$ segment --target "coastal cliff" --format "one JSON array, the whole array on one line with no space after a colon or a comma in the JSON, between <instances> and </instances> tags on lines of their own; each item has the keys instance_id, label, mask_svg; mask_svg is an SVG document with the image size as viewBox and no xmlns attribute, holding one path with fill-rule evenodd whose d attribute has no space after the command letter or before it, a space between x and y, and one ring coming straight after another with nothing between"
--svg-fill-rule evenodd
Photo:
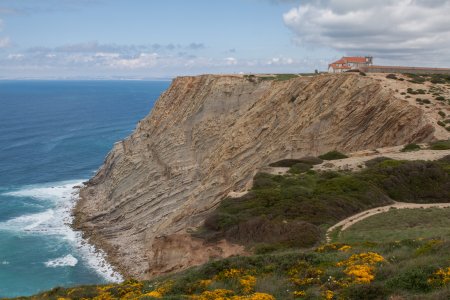
<instances>
[{"instance_id":1,"label":"coastal cliff","mask_svg":"<svg viewBox=\"0 0 450 300\"><path fill-rule=\"evenodd\" d=\"M107 251L110 260L125 275L143 279L201 264L211 259L246 253L244 247L223 240L211 245L188 234L199 226L222 199L232 192L241 192L250 188L253 176L262 168L275 161L288 158L297 158L309 155L315 156L331 150L350 152L416 142L427 142L436 138L437 130L434 120L421 108L401 98L381 80L356 74L297 77L286 81L262 80L240 76L215 76L181 77L174 80L170 88L161 96L149 116L140 121L132 136L116 144L95 176L82 188L75 212L75 227L83 231L93 244Z\"/></svg>"}]
</instances>

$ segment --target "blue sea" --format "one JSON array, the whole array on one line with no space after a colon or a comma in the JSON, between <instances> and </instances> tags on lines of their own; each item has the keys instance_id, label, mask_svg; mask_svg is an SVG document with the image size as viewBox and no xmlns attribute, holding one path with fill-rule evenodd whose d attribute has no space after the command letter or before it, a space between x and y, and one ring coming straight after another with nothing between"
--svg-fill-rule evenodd
<instances>
[{"instance_id":1,"label":"blue sea","mask_svg":"<svg viewBox=\"0 0 450 300\"><path fill-rule=\"evenodd\" d=\"M120 280L120 274L115 273L105 262L102 255L82 240L80 234L71 230L68 224L71 220L70 210L76 200L76 186L90 178L100 166L115 142L124 138L132 132L138 121L148 114L160 94L169 86L170 82L132 81L0 81L0 298L29 295L58 286L71 286L83 284L94 284Z\"/></svg>"}]
</instances>

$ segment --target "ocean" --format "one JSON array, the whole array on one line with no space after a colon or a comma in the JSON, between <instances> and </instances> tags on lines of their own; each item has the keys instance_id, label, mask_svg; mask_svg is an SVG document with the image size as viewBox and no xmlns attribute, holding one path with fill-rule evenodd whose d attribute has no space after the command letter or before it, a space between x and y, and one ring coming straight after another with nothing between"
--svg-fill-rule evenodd
<instances>
[{"instance_id":1,"label":"ocean","mask_svg":"<svg viewBox=\"0 0 450 300\"><path fill-rule=\"evenodd\" d=\"M81 239L80 233L72 231L68 224L71 220L70 211L76 199L75 187L91 177L101 165L114 143L128 136L134 129L138 121L148 114L160 94L169 86L170 82L157 81L0 81L0 298L30 295L59 286L69 286L112 282L121 280L120 274L115 273L104 260L103 256Z\"/></svg>"}]
</instances>

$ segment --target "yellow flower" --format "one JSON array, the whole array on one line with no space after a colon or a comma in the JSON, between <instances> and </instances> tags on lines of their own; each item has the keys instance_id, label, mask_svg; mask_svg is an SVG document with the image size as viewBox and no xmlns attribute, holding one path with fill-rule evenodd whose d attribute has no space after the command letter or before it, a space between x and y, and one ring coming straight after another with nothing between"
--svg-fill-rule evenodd
<instances>
[{"instance_id":1,"label":"yellow flower","mask_svg":"<svg viewBox=\"0 0 450 300\"><path fill-rule=\"evenodd\" d=\"M253 291L253 287L254 287L256 283L256 279L255 277L250 275L245 275L247 276L243 276L240 280L239 278L239 282L241 286L242 292L246 294L250 293Z\"/></svg>"},{"instance_id":2,"label":"yellow flower","mask_svg":"<svg viewBox=\"0 0 450 300\"><path fill-rule=\"evenodd\" d=\"M384 262L385 260L382 256L376 253L372 252L368 252L366 253L355 254L351 256L351 257L344 261L337 263L337 266L347 266L357 264L363 264L374 265L381 262Z\"/></svg>"},{"instance_id":3,"label":"yellow flower","mask_svg":"<svg viewBox=\"0 0 450 300\"><path fill-rule=\"evenodd\" d=\"M446 267L448 268L441 268L434 272L433 276L428 279L428 283L432 285L439 286L444 286L449 284L450 286L450 267Z\"/></svg>"},{"instance_id":4,"label":"yellow flower","mask_svg":"<svg viewBox=\"0 0 450 300\"><path fill-rule=\"evenodd\" d=\"M306 292L304 291L294 291L293 294L295 297L302 297L306 296Z\"/></svg>"},{"instance_id":5,"label":"yellow flower","mask_svg":"<svg viewBox=\"0 0 450 300\"><path fill-rule=\"evenodd\" d=\"M328 300L332 300L334 296L334 292L330 290L326 290L323 294L324 299Z\"/></svg>"},{"instance_id":6,"label":"yellow flower","mask_svg":"<svg viewBox=\"0 0 450 300\"><path fill-rule=\"evenodd\" d=\"M231 299L228 297L234 294L234 292L233 291L224 289L215 289L217 290L210 291L206 291L199 295L194 295L189 297L189 299L196 300L222 300Z\"/></svg>"},{"instance_id":7,"label":"yellow flower","mask_svg":"<svg viewBox=\"0 0 450 300\"><path fill-rule=\"evenodd\" d=\"M344 270L344 274L345 273L353 278L355 283L362 284L369 283L374 280L375 277L373 273L374 273L374 268L370 266L366 265L351 265Z\"/></svg>"},{"instance_id":8,"label":"yellow flower","mask_svg":"<svg viewBox=\"0 0 450 300\"><path fill-rule=\"evenodd\" d=\"M339 251L346 252L348 252L352 247L348 245L345 245L341 247L337 250Z\"/></svg>"},{"instance_id":9,"label":"yellow flower","mask_svg":"<svg viewBox=\"0 0 450 300\"><path fill-rule=\"evenodd\" d=\"M255 293L250 295L244 296L234 296L227 299L233 300L276 300L272 295L264 293ZM226 299L228 298L224 298Z\"/></svg>"}]
</instances>

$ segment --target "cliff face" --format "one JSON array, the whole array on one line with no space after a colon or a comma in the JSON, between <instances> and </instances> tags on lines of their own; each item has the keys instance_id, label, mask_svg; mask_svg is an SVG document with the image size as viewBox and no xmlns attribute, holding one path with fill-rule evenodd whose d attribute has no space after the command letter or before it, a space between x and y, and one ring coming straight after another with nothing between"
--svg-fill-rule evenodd
<instances>
[{"instance_id":1,"label":"cliff face","mask_svg":"<svg viewBox=\"0 0 450 300\"><path fill-rule=\"evenodd\" d=\"M252 178L258 170L271 162L286 158L296 158L308 155L317 155L335 149L345 152L433 140L435 128L421 109L395 97L393 91L384 87L380 81L354 74L301 77L287 81L270 81L252 82L240 76L206 76L177 78L156 104L151 114L140 122L132 135L125 140L116 144L99 171L82 190L75 214L75 226L83 230L91 237L91 241L106 250L111 260L123 273L139 278L147 278L154 275L178 270L205 262L212 257L222 257L243 252L243 248L223 241L215 245L206 245L187 234L189 230L200 225L208 213L229 193L243 191L250 187Z\"/></svg>"}]
</instances>

